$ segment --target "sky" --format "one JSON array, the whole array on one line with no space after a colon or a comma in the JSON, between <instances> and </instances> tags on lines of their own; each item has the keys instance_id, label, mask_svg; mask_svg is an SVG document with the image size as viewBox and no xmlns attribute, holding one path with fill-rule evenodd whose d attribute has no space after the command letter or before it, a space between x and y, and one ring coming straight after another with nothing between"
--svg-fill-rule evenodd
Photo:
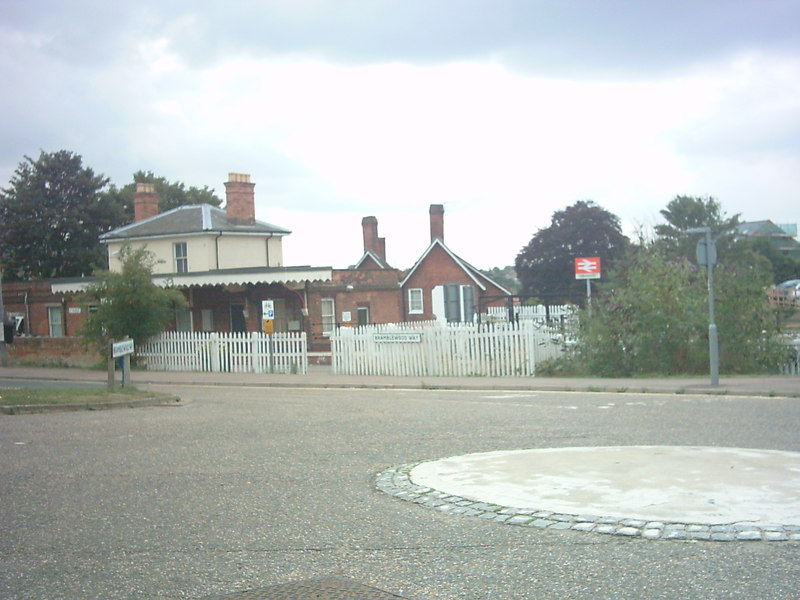
<instances>
[{"instance_id":1,"label":"sky","mask_svg":"<svg viewBox=\"0 0 800 600\"><path fill-rule=\"evenodd\" d=\"M229 172L248 173L256 184L256 218L293 231L284 241L284 264L347 267L363 255L362 217L376 216L390 265L408 269L430 244L428 206L443 203L445 244L479 269L510 265L532 236L551 222L552 215L579 200L591 200L620 218L625 234L647 233L663 220L659 213L677 195L714 196L728 215L740 214L742 220L800 221L800 5L796 0L228 0L109 2L105 0L0 0L0 128L0 187L6 187L23 158L64 149L82 155L84 164L123 187L139 169L193 186L213 188L221 198Z\"/></svg>"}]
</instances>

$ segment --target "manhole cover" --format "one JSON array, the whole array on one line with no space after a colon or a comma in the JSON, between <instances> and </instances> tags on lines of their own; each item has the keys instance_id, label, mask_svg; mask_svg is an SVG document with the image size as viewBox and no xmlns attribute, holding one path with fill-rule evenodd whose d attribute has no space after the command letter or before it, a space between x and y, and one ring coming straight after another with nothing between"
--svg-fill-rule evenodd
<instances>
[{"instance_id":1,"label":"manhole cover","mask_svg":"<svg viewBox=\"0 0 800 600\"><path fill-rule=\"evenodd\" d=\"M201 600L409 600L402 597L343 578L319 578L286 583L222 596L207 597Z\"/></svg>"}]
</instances>

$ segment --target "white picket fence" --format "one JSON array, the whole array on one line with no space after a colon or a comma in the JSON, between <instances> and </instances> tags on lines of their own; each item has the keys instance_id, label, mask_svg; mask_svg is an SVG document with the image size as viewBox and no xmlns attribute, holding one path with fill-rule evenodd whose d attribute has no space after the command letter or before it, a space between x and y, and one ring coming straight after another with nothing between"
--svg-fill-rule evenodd
<instances>
[{"instance_id":1,"label":"white picket fence","mask_svg":"<svg viewBox=\"0 0 800 600\"><path fill-rule=\"evenodd\" d=\"M510 307L515 321L532 321L542 324L551 324L558 322L570 327L577 327L578 319L578 308L574 305L537 305L533 306L525 305L515 305ZM483 316L483 322L508 322L509 312L508 307L496 306L488 306Z\"/></svg>"},{"instance_id":2,"label":"white picket fence","mask_svg":"<svg viewBox=\"0 0 800 600\"><path fill-rule=\"evenodd\" d=\"M306 334L294 332L267 335L262 333L178 332L165 332L136 349L137 358L149 369L167 371L239 372L268 373L308 373L308 359Z\"/></svg>"},{"instance_id":3,"label":"white picket fence","mask_svg":"<svg viewBox=\"0 0 800 600\"><path fill-rule=\"evenodd\" d=\"M789 348L793 350L793 354L791 360L783 365L780 366L780 372L785 375L800 375L800 339L796 339L786 343Z\"/></svg>"},{"instance_id":4,"label":"white picket fence","mask_svg":"<svg viewBox=\"0 0 800 600\"><path fill-rule=\"evenodd\" d=\"M422 376L535 376L537 362L561 356L563 349L563 337L555 330L539 326L532 322L485 324L442 324L434 322L379 325L369 325L356 328L340 328L331 336L333 374L352 375Z\"/></svg>"}]
</instances>

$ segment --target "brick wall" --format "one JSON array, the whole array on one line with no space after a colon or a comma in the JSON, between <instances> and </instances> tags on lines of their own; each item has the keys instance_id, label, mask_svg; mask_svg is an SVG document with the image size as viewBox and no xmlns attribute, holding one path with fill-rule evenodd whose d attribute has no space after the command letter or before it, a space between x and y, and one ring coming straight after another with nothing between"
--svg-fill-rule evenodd
<instances>
[{"instance_id":1,"label":"brick wall","mask_svg":"<svg viewBox=\"0 0 800 600\"><path fill-rule=\"evenodd\" d=\"M401 322L403 318L402 300L399 285L401 272L395 269L348 269L332 271L332 281L323 283L318 282L308 287L308 305L310 324L310 340L313 351L327 351L330 347L329 341L322 335L321 312L321 299L326 298L333 298L337 324L355 326L358 322L358 308L368 308L370 323L380 323ZM342 315L345 311L350 313L351 321L347 323L342 322Z\"/></svg>"},{"instance_id":2,"label":"brick wall","mask_svg":"<svg viewBox=\"0 0 800 600\"><path fill-rule=\"evenodd\" d=\"M84 348L80 338L24 337L15 339L12 343L7 345L9 359L12 364L23 365L82 367L93 367L102 363L104 359L96 350Z\"/></svg>"},{"instance_id":3,"label":"brick wall","mask_svg":"<svg viewBox=\"0 0 800 600\"><path fill-rule=\"evenodd\" d=\"M74 336L78 334L86 318L86 308L75 301L72 294L52 294L50 281L28 281L26 282L3 282L3 299L4 309L9 313L23 315L26 319L23 329L25 334L37 336L50 336L49 309L57 310L62 320L64 336Z\"/></svg>"}]
</instances>

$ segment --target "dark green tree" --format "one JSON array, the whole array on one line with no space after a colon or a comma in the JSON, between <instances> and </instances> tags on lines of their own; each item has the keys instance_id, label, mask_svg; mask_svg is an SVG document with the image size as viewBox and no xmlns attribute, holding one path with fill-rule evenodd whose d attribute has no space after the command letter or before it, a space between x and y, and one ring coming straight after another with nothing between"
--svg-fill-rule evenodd
<instances>
[{"instance_id":1,"label":"dark green tree","mask_svg":"<svg viewBox=\"0 0 800 600\"><path fill-rule=\"evenodd\" d=\"M629 241L621 231L619 218L591 201L578 201L573 205L554 213L549 227L539 230L516 257L515 266L522 294L535 296L540 300L550 304L569 302L581 305L585 300L585 282L574 280L574 258L600 256L603 271L608 272L620 258L624 257Z\"/></svg>"},{"instance_id":2,"label":"dark green tree","mask_svg":"<svg viewBox=\"0 0 800 600\"><path fill-rule=\"evenodd\" d=\"M666 208L660 211L666 222L655 226L658 246L671 257L684 256L694 260L698 234L686 233L690 228L711 227L713 237L718 238L717 245L719 250L723 252L729 247L735 236L735 228L739 221L739 215L727 217L720 203L712 197L696 197L679 195L669 202Z\"/></svg>"},{"instance_id":3,"label":"dark green tree","mask_svg":"<svg viewBox=\"0 0 800 600\"><path fill-rule=\"evenodd\" d=\"M83 165L80 155L64 150L51 153L41 152L39 158L35 160L27 156L18 166L8 188L0 190L0 255L6 276L13 280L78 276L91 273L93 269L105 263L104 249L98 242L99 235L124 223L121 207L103 193L109 180Z\"/></svg>"},{"instance_id":4,"label":"dark green tree","mask_svg":"<svg viewBox=\"0 0 800 600\"><path fill-rule=\"evenodd\" d=\"M157 176L151 171L140 171L133 173L133 182L119 188L112 186L108 193L109 198L115 203L122 206L126 216L126 222L132 221L134 216L134 198L137 183L153 183L159 196L159 212L164 212L181 206L199 204L209 204L213 206L220 206L222 201L215 193L213 189L206 186L199 188L192 186L187 188L183 182L170 182L165 177Z\"/></svg>"},{"instance_id":5,"label":"dark green tree","mask_svg":"<svg viewBox=\"0 0 800 600\"><path fill-rule=\"evenodd\" d=\"M186 305L181 291L171 287L163 288L152 283L152 275L155 262L153 254L144 248L133 249L126 244L120 251L122 267L119 272L99 271L95 274L96 279L82 295L81 302L90 307L81 335L85 340L101 349L106 348L109 341L131 337L136 345L140 345L163 330L174 317L176 308Z\"/></svg>"},{"instance_id":6,"label":"dark green tree","mask_svg":"<svg viewBox=\"0 0 800 600\"><path fill-rule=\"evenodd\" d=\"M769 261L771 271L773 276L772 283L776 284L785 281L795 279L800 279L800 261L783 252L774 245L765 239L746 239L738 241L741 245L759 254Z\"/></svg>"}]
</instances>

